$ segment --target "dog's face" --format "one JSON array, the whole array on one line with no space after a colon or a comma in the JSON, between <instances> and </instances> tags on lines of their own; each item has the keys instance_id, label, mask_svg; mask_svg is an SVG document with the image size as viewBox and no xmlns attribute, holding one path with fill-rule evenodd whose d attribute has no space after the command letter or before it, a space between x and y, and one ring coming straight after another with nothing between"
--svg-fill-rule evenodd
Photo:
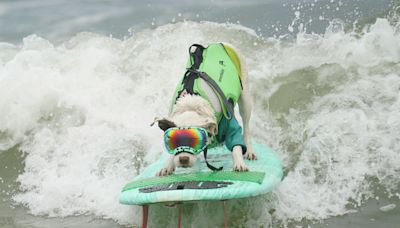
<instances>
[{"instance_id":1,"label":"dog's face","mask_svg":"<svg viewBox=\"0 0 400 228\"><path fill-rule=\"evenodd\" d=\"M212 141L212 138L215 134L217 127L218 126L214 123L209 123L203 124L199 123L195 124L191 124L185 121L180 123L179 125L172 121L173 120L165 119L166 118L157 121L159 126L164 132L170 128L177 127L201 127L207 130L208 134L207 141L208 146ZM173 161L176 167L185 167L183 168L192 167L195 163L197 159L197 158L201 153L196 155L191 153L186 152L182 152L175 155L170 155L173 156ZM193 113L186 113L192 117L193 117ZM193 122L196 118L190 118Z\"/></svg>"},{"instance_id":2,"label":"dog's face","mask_svg":"<svg viewBox=\"0 0 400 228\"><path fill-rule=\"evenodd\" d=\"M217 134L217 124L213 108L210 105L205 99L199 96L195 95L186 95L179 98L174 106L171 114L171 118L164 118L158 120L158 125L164 132L170 128L175 127L200 127L206 129L208 133L207 144L211 144L213 136ZM173 160L176 167L190 167L194 165L196 161L198 155L193 154L185 152L182 152L174 156Z\"/></svg>"}]
</instances>

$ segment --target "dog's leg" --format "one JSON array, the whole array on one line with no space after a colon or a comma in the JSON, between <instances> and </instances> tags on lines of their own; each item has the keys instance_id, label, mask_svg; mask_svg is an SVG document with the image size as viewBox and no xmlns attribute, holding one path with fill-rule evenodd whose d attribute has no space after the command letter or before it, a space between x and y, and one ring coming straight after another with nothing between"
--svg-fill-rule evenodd
<instances>
[{"instance_id":1,"label":"dog's leg","mask_svg":"<svg viewBox=\"0 0 400 228\"><path fill-rule=\"evenodd\" d=\"M243 158L242 147L238 145L239 146L234 146L232 150L233 166L233 170L236 171L248 171L248 168L244 162Z\"/></svg>"},{"instance_id":2,"label":"dog's leg","mask_svg":"<svg viewBox=\"0 0 400 228\"><path fill-rule=\"evenodd\" d=\"M250 119L251 115L252 106L252 102L249 90L248 77L245 61L239 53L237 53L240 59L241 65L241 79L243 88L241 94L241 95L238 101L239 111L242 119L243 125L243 134L245 143L247 146L247 151L245 155L246 158L250 160L256 160L257 158L253 150L251 142L249 124Z\"/></svg>"},{"instance_id":3,"label":"dog's leg","mask_svg":"<svg viewBox=\"0 0 400 228\"><path fill-rule=\"evenodd\" d=\"M175 169L174 159L174 155L170 155L167 161L166 167L162 168L159 172L156 173L156 176L165 176L173 173Z\"/></svg>"}]
</instances>

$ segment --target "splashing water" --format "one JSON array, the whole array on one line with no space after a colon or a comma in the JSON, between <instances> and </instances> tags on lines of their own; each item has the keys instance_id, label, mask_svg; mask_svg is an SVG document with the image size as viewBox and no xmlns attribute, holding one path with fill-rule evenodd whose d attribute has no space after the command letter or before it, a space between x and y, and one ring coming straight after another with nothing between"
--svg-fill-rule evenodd
<instances>
[{"instance_id":1,"label":"splashing water","mask_svg":"<svg viewBox=\"0 0 400 228\"><path fill-rule=\"evenodd\" d=\"M92 215L115 220L122 224L133 223L139 225L141 215L138 208L118 204L118 195L122 186L162 153L162 131L148 127L154 117L167 114L173 91L184 70L188 47L193 43L228 42L239 48L247 60L254 107L252 119L252 133L255 139L273 147L284 160L286 176L281 185L271 194L260 198L234 201L229 207L231 220L248 227L264 225L287 224L293 221L316 220L349 213L375 194L376 185L382 187L388 196L399 197L400 171L400 116L399 81L400 35L387 19L379 19L372 25L364 29L362 33L345 33L340 22L332 22L324 35L299 33L294 43L259 37L252 30L242 26L207 22L182 22L136 33L131 38L122 40L91 33L82 33L59 45L34 35L25 38L21 47L7 44L0 44L0 144L2 151L18 144L25 155L25 169L18 179L20 191L13 196L14 202L27 206L32 214L59 217L75 215ZM208 226L218 223L220 210L211 202L188 206L184 217L193 224ZM151 223L173 226L171 219L175 214L156 207L157 216ZM196 216L200 214L214 216Z\"/></svg>"}]
</instances>

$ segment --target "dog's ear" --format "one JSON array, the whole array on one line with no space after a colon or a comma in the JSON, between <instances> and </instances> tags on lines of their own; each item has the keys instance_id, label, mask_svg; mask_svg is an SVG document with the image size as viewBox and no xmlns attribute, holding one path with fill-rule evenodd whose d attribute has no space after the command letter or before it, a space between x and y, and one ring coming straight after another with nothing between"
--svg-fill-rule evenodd
<instances>
[{"instance_id":1,"label":"dog's ear","mask_svg":"<svg viewBox=\"0 0 400 228\"><path fill-rule=\"evenodd\" d=\"M161 119L158 120L158 125L160 128L161 129L164 131L165 131L170 128L178 126L174 123L175 122L169 120L165 118Z\"/></svg>"},{"instance_id":2,"label":"dog's ear","mask_svg":"<svg viewBox=\"0 0 400 228\"><path fill-rule=\"evenodd\" d=\"M213 136L217 134L218 132L218 128L216 123L210 122L208 123L204 126L204 127L211 136Z\"/></svg>"}]
</instances>

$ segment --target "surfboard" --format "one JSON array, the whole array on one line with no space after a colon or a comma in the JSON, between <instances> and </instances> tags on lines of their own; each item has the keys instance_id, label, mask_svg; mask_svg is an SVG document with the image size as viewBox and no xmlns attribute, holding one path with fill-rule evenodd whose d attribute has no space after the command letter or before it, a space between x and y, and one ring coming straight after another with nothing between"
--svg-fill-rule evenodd
<instances>
[{"instance_id":1,"label":"surfboard","mask_svg":"<svg viewBox=\"0 0 400 228\"><path fill-rule=\"evenodd\" d=\"M256 196L270 192L280 183L283 175L282 163L277 154L271 149L261 144L253 143L253 147L258 159L253 161L249 160L244 160L251 171L245 172L238 172L232 171L232 157L230 152L227 148L222 146L211 149L209 149L207 159L211 164L217 167L223 166L223 171L214 172L208 169L204 160L200 160L191 168L178 168L172 175L158 177L154 175L165 165L167 156L163 156L157 161L146 168L130 182L124 186L120 194L119 200L121 204L134 205L145 205L159 203L167 203L191 201L218 200L224 200L251 197Z\"/></svg>"}]
</instances>

